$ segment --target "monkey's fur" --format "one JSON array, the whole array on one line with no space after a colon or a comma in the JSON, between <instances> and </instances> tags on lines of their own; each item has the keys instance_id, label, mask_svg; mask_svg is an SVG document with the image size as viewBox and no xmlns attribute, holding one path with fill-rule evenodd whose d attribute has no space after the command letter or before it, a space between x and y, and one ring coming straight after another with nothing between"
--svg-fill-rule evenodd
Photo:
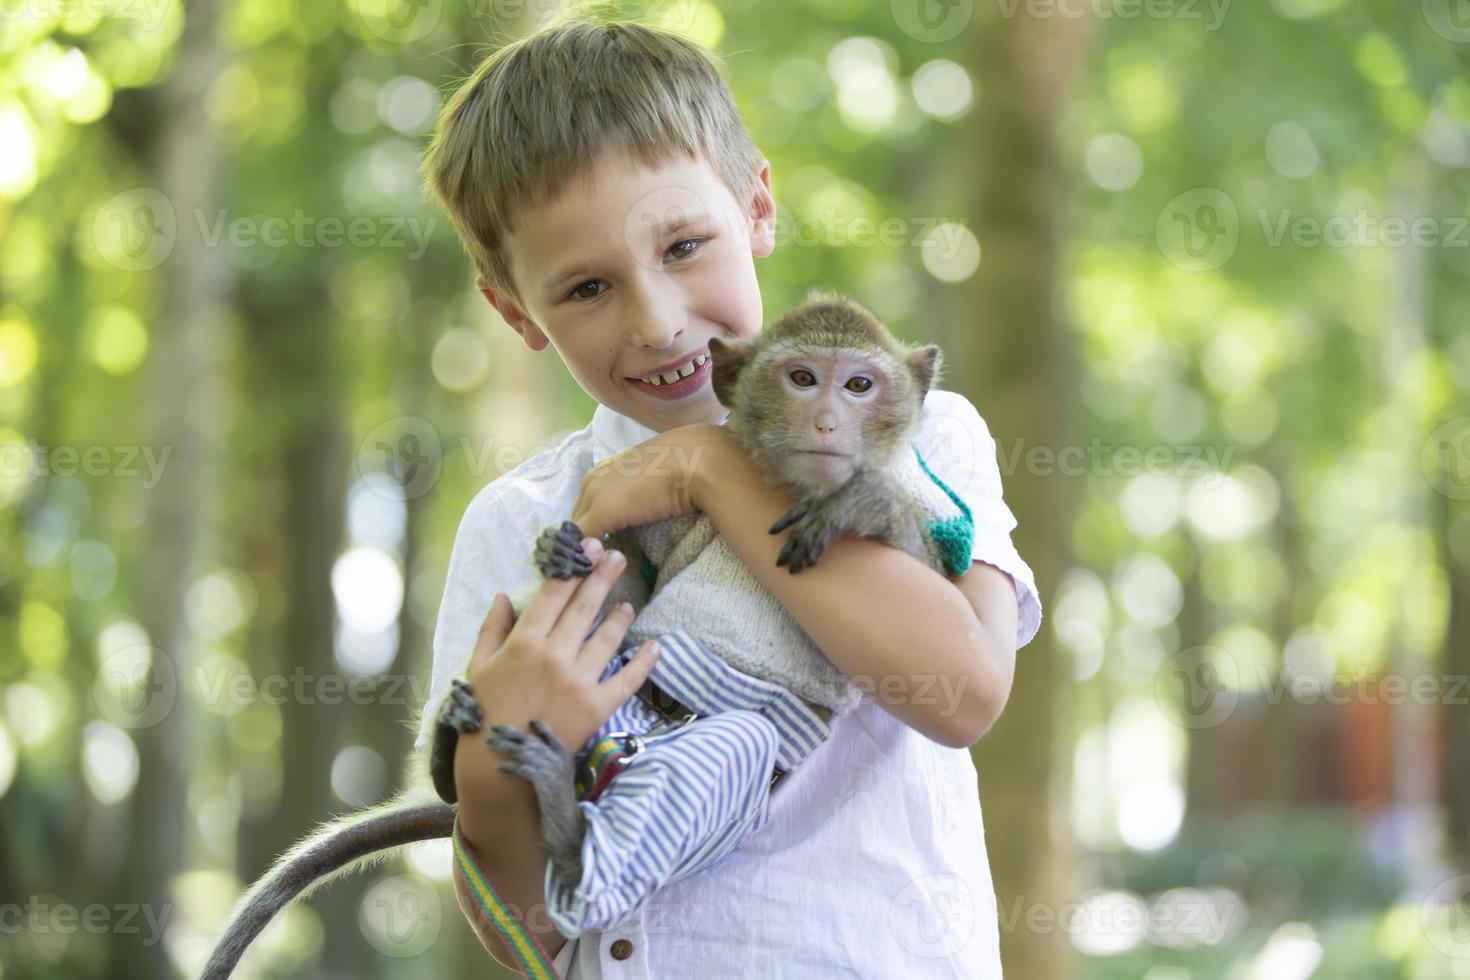
<instances>
[{"instance_id":1,"label":"monkey's fur","mask_svg":"<svg viewBox=\"0 0 1470 980\"><path fill-rule=\"evenodd\" d=\"M928 514L897 475L909 461L926 393L938 377L940 349L933 345L911 350L864 308L839 296L816 294L748 342L710 341L713 392L730 411L727 430L743 445L768 482L795 497L798 503L769 529L771 534L789 533L776 562L794 574L814 565L831 542L844 535L879 539L924 561L944 575L960 571L925 530ZM250 942L282 907L333 879L382 860L394 847L451 834L454 818L453 756L461 732L480 732L483 716L467 684L457 680L435 710L436 728L428 762L432 782L444 802L434 802L423 788L407 791L390 802L324 826L286 853L243 899L202 975L205 980L227 977ZM580 880L584 820L574 788L575 760L546 725L532 720L529 732L493 724L487 745L509 758L499 767L529 780L536 789L548 860L568 881ZM616 543L629 555L628 570L603 609L637 592L639 562L649 548L663 557L649 603L710 543L713 525L700 514L623 532ZM586 576L592 567L580 547L581 532L568 522L545 530L537 542L537 566L544 577ZM639 613L624 643L637 642L634 633L650 606L633 599ZM851 707L841 698L825 699L826 716L833 707ZM535 586L512 599L518 613ZM704 536L688 532L702 522Z\"/></svg>"}]
</instances>

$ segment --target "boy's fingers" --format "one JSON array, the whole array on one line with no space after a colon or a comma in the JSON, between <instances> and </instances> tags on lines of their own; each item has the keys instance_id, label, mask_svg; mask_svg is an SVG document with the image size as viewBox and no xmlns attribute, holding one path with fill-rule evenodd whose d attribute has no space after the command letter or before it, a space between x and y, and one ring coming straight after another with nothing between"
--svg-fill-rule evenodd
<instances>
[{"instance_id":1,"label":"boy's fingers","mask_svg":"<svg viewBox=\"0 0 1470 980\"><path fill-rule=\"evenodd\" d=\"M513 607L508 597L501 593L497 593L479 631L468 669L472 669L485 663L504 643L515 622Z\"/></svg>"},{"instance_id":2,"label":"boy's fingers","mask_svg":"<svg viewBox=\"0 0 1470 980\"><path fill-rule=\"evenodd\" d=\"M635 695L651 673L658 659L660 651L656 641L650 639L640 646L634 657L615 674L600 685L601 694L606 698L603 709L608 717L619 706Z\"/></svg>"},{"instance_id":3,"label":"boy's fingers","mask_svg":"<svg viewBox=\"0 0 1470 980\"><path fill-rule=\"evenodd\" d=\"M559 620L567 602L585 580L572 575L569 579L548 578L544 580L522 612L519 621L519 627L540 638L549 635ZM594 538L584 537L582 545L594 562L593 577L601 561L601 543Z\"/></svg>"},{"instance_id":4,"label":"boy's fingers","mask_svg":"<svg viewBox=\"0 0 1470 980\"><path fill-rule=\"evenodd\" d=\"M592 623L611 589L626 567L626 559L619 551L608 551L602 558L588 577L580 582L575 592L563 610L549 637L554 646L563 646L572 651L573 658L591 629Z\"/></svg>"},{"instance_id":5,"label":"boy's fingers","mask_svg":"<svg viewBox=\"0 0 1470 980\"><path fill-rule=\"evenodd\" d=\"M603 621L582 646L577 658L579 664L585 662L594 677L599 678L620 648L624 637L634 618L632 607L626 603L620 603L608 612Z\"/></svg>"}]
</instances>

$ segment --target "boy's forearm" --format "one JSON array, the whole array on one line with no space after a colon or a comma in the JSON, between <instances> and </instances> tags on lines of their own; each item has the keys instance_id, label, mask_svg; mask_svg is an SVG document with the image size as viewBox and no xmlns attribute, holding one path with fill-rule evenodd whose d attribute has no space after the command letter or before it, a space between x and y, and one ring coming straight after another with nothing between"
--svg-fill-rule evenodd
<instances>
[{"instance_id":1,"label":"boy's forearm","mask_svg":"<svg viewBox=\"0 0 1470 980\"><path fill-rule=\"evenodd\" d=\"M775 563L786 535L771 535L768 530L796 501L765 483L744 450L731 440L715 443L715 456L697 470L697 503L761 584L771 591L839 670L897 718L928 737L950 746L970 745L994 721L1005 701L1000 673L986 646L987 634L965 596L945 578L914 557L874 540L844 538L833 542L815 566L794 575Z\"/></svg>"},{"instance_id":2,"label":"boy's forearm","mask_svg":"<svg viewBox=\"0 0 1470 980\"><path fill-rule=\"evenodd\" d=\"M545 909L544 882L546 863L536 800L531 783L493 768L482 775L488 794L460 800L459 826L480 867L502 900L518 914L523 924L536 937L548 957L555 957L567 941L551 923ZM514 968L517 962L487 918L456 865L453 874L455 891L463 914L488 952L502 964Z\"/></svg>"}]
</instances>

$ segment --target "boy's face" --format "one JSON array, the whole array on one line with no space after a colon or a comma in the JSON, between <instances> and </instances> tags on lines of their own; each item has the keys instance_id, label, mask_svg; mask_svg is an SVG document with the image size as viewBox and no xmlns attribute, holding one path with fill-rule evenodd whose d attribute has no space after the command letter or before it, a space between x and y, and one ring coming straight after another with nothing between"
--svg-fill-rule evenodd
<instances>
[{"instance_id":1,"label":"boy's face","mask_svg":"<svg viewBox=\"0 0 1470 980\"><path fill-rule=\"evenodd\" d=\"M533 351L553 345L580 386L602 404L659 432L693 423L722 421L727 413L714 396L707 357L709 338L748 339L761 331L762 309L752 258L770 254L774 243L774 204L765 160L749 200L737 202L707 163L680 157L652 170L617 150L603 154L582 178L574 178L546 205L521 209L505 245L520 304L478 282L482 293ZM640 379L661 371L671 374L700 354L706 362L677 383L654 385Z\"/></svg>"}]
</instances>

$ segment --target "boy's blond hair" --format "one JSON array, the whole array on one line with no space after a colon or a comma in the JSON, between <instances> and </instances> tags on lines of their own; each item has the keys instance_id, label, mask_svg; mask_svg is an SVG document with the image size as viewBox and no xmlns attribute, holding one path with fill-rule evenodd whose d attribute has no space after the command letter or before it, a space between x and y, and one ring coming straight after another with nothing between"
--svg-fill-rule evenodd
<instances>
[{"instance_id":1,"label":"boy's blond hair","mask_svg":"<svg viewBox=\"0 0 1470 980\"><path fill-rule=\"evenodd\" d=\"M442 112L422 168L429 188L453 221L470 259L493 288L520 303L502 244L519 210L546 202L609 148L621 148L650 168L681 153L693 159L703 157L739 203L744 203L753 187L760 156L709 53L699 45L669 31L632 23L577 19L540 30L490 54L456 92Z\"/></svg>"}]
</instances>

